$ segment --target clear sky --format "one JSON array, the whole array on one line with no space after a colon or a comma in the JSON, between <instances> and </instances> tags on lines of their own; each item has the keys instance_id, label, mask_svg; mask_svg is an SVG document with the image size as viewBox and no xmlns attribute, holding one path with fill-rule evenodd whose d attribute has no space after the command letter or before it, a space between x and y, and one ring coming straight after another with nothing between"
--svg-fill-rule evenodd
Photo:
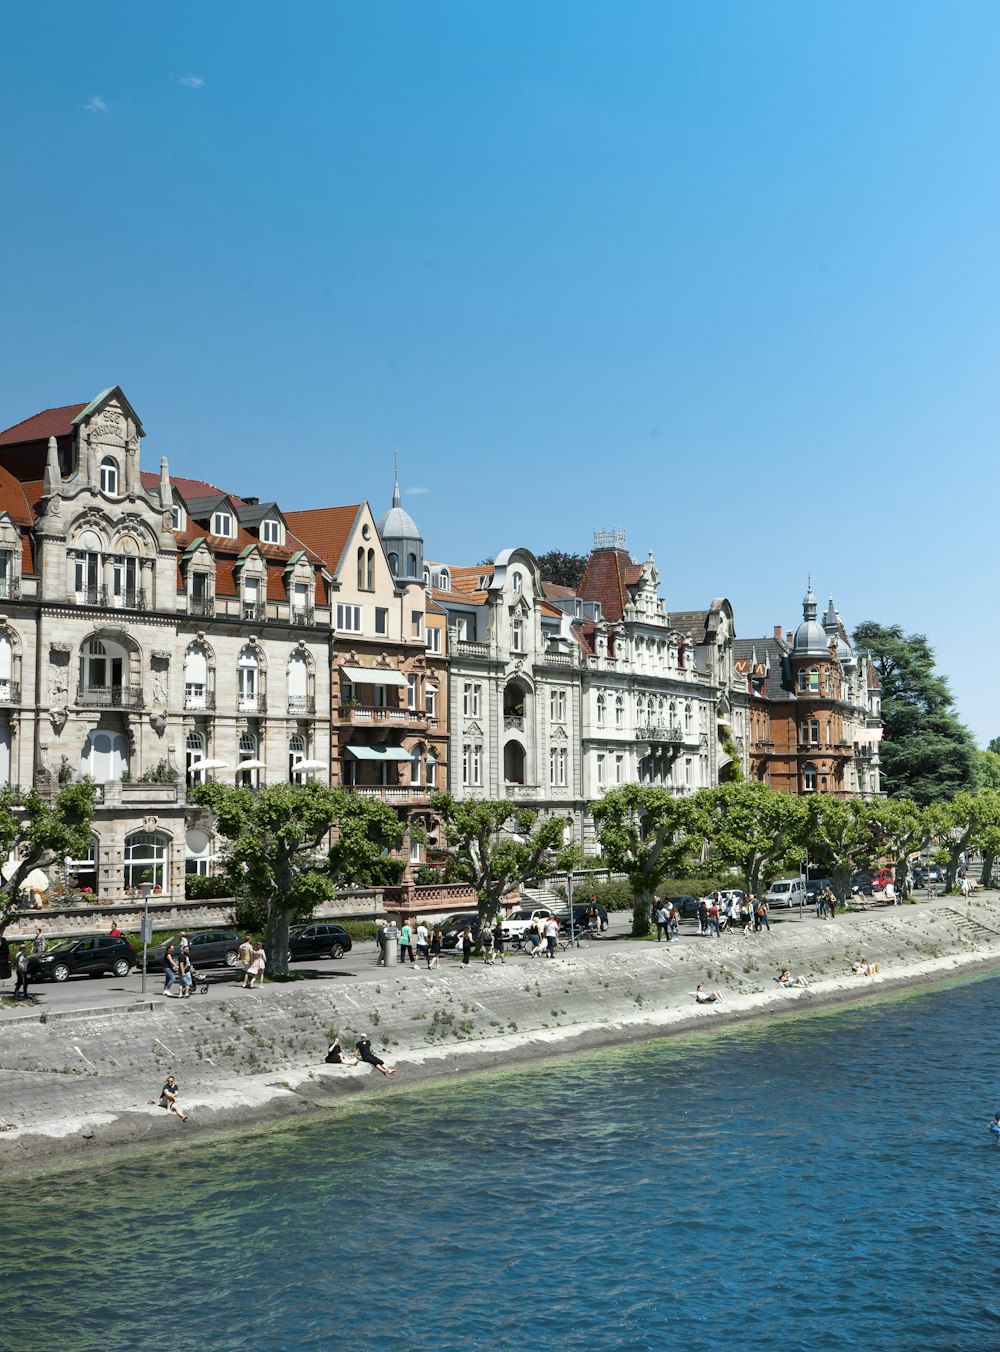
<instances>
[{"instance_id":1,"label":"clear sky","mask_svg":"<svg viewBox=\"0 0 1000 1352\"><path fill-rule=\"evenodd\" d=\"M377 512L387 507L397 446L406 505L423 528L429 558L472 564L508 545L587 552L595 526L621 526L636 557L654 551L670 608L692 608L727 594L742 637L796 624L808 572L822 602L831 590L849 627L866 617L927 633L979 740L1000 733L992 675L1000 658L997 598L999 220L1000 6L995 3L591 3L587 1L149 4L10 5L0 46L2 309L0 426L120 383L144 421L147 468L167 452L173 470L297 508L370 499Z\"/></svg>"}]
</instances>

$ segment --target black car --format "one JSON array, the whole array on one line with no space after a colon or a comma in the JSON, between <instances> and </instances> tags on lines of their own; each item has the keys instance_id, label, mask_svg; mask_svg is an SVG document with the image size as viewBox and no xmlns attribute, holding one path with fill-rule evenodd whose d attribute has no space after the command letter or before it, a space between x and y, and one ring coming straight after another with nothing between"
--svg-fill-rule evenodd
<instances>
[{"instance_id":1,"label":"black car","mask_svg":"<svg viewBox=\"0 0 1000 1352\"><path fill-rule=\"evenodd\" d=\"M457 947L466 926L472 929L474 939L478 938L479 928L479 919L478 912L456 913L439 922L442 933L442 948L451 949Z\"/></svg>"},{"instance_id":2,"label":"black car","mask_svg":"<svg viewBox=\"0 0 1000 1352\"><path fill-rule=\"evenodd\" d=\"M591 903L587 902L573 904L573 925L575 929L580 930L587 929L589 924L588 915ZM599 901L594 903L598 914L599 928L602 932L609 927L609 920L606 908ZM556 911L555 915L559 922L561 930L568 931L570 927L569 914L568 908L564 907Z\"/></svg>"},{"instance_id":3,"label":"black car","mask_svg":"<svg viewBox=\"0 0 1000 1352\"><path fill-rule=\"evenodd\" d=\"M60 983L75 975L99 976L107 973L122 978L127 976L136 963L136 954L131 944L122 936L100 935L85 935L80 937L63 939L50 946L44 953L29 955L27 967L29 981L52 979Z\"/></svg>"},{"instance_id":4,"label":"black car","mask_svg":"<svg viewBox=\"0 0 1000 1352\"><path fill-rule=\"evenodd\" d=\"M681 919L698 918L699 902L693 895L684 894L663 899L676 907Z\"/></svg>"},{"instance_id":5,"label":"black car","mask_svg":"<svg viewBox=\"0 0 1000 1352\"><path fill-rule=\"evenodd\" d=\"M862 873L855 875L852 879L851 889L853 894L859 894L871 897L874 891L871 874L869 873Z\"/></svg>"},{"instance_id":6,"label":"black car","mask_svg":"<svg viewBox=\"0 0 1000 1352\"><path fill-rule=\"evenodd\" d=\"M9 942L4 936L0 936L0 978L10 978L12 973Z\"/></svg>"},{"instance_id":7,"label":"black car","mask_svg":"<svg viewBox=\"0 0 1000 1352\"><path fill-rule=\"evenodd\" d=\"M832 880L828 878L821 878L808 881L806 891L806 900L811 904L815 904L817 894L828 887L833 888ZM867 881L871 882L870 877Z\"/></svg>"},{"instance_id":8,"label":"black car","mask_svg":"<svg viewBox=\"0 0 1000 1352\"><path fill-rule=\"evenodd\" d=\"M310 924L295 926L289 931L289 961L307 958L340 958L352 948L352 940L350 935L341 925L325 922L315 922Z\"/></svg>"},{"instance_id":9,"label":"black car","mask_svg":"<svg viewBox=\"0 0 1000 1352\"><path fill-rule=\"evenodd\" d=\"M228 928L193 932L188 935L189 951L195 970L205 967L225 965L231 967L235 965L241 940L237 931ZM162 971L167 946L173 943L176 956L179 951L179 934L166 941L147 950L147 971Z\"/></svg>"}]
</instances>

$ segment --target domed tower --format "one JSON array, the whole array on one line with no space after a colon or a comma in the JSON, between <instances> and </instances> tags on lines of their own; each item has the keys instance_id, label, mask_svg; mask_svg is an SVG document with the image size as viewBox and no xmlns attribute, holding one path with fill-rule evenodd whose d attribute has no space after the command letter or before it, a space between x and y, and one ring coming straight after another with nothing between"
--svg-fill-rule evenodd
<instances>
[{"instance_id":1,"label":"domed tower","mask_svg":"<svg viewBox=\"0 0 1000 1352\"><path fill-rule=\"evenodd\" d=\"M424 585L424 542L418 527L410 515L402 508L398 480L398 462L397 458L392 506L378 521L377 528L385 549L392 574L397 581L405 583L414 582Z\"/></svg>"},{"instance_id":2,"label":"domed tower","mask_svg":"<svg viewBox=\"0 0 1000 1352\"><path fill-rule=\"evenodd\" d=\"M817 601L810 584L803 600L803 618L794 635L790 654L792 685L798 706L799 792L844 792L845 753L842 714L840 706L842 668L840 619L831 603L822 625L817 620ZM852 658L849 647L844 640L845 657Z\"/></svg>"}]
</instances>

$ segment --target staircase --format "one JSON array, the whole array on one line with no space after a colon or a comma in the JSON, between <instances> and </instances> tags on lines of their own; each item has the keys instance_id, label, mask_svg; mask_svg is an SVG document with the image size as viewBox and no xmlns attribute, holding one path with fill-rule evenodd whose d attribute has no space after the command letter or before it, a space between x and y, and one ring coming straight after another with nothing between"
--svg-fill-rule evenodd
<instances>
[{"instance_id":1,"label":"staircase","mask_svg":"<svg viewBox=\"0 0 1000 1352\"><path fill-rule=\"evenodd\" d=\"M1000 932L982 923L968 914L951 907L940 910L939 914L947 915L954 922L960 938L964 941L994 944L1000 939Z\"/></svg>"},{"instance_id":2,"label":"staircase","mask_svg":"<svg viewBox=\"0 0 1000 1352\"><path fill-rule=\"evenodd\" d=\"M520 887L520 892L523 904L532 907L546 907L554 911L564 909L567 905L566 901L550 888L544 886L535 888Z\"/></svg>"}]
</instances>

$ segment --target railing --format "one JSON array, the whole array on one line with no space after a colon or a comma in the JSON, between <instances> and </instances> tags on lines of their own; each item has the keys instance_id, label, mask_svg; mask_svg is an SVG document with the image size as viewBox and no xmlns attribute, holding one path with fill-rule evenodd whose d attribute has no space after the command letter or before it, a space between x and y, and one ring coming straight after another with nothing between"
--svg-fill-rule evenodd
<instances>
[{"instance_id":1,"label":"railing","mask_svg":"<svg viewBox=\"0 0 1000 1352\"><path fill-rule=\"evenodd\" d=\"M21 585L19 577L6 577L0 579L0 599L19 599L21 594Z\"/></svg>"},{"instance_id":2,"label":"railing","mask_svg":"<svg viewBox=\"0 0 1000 1352\"><path fill-rule=\"evenodd\" d=\"M143 588L126 588L119 592L111 592L111 605L115 608L120 608L141 611L145 611L147 607L145 592Z\"/></svg>"},{"instance_id":3,"label":"railing","mask_svg":"<svg viewBox=\"0 0 1000 1352\"><path fill-rule=\"evenodd\" d=\"M572 667L576 665L576 660L574 654L546 650L542 655L541 659L545 664Z\"/></svg>"},{"instance_id":4,"label":"railing","mask_svg":"<svg viewBox=\"0 0 1000 1352\"><path fill-rule=\"evenodd\" d=\"M215 596L203 597L198 597L190 596L188 599L188 614L195 616L201 616L210 617L215 615Z\"/></svg>"},{"instance_id":5,"label":"railing","mask_svg":"<svg viewBox=\"0 0 1000 1352\"><path fill-rule=\"evenodd\" d=\"M192 710L215 710L215 692L204 690L199 691L186 689L184 699L184 708Z\"/></svg>"},{"instance_id":6,"label":"railing","mask_svg":"<svg viewBox=\"0 0 1000 1352\"><path fill-rule=\"evenodd\" d=\"M266 696L262 694L255 694L253 695L239 695L237 704L238 712L245 713L265 713L267 708Z\"/></svg>"},{"instance_id":7,"label":"railing","mask_svg":"<svg viewBox=\"0 0 1000 1352\"><path fill-rule=\"evenodd\" d=\"M0 703L11 704L19 704L21 699L20 684L9 680L0 680Z\"/></svg>"},{"instance_id":8,"label":"railing","mask_svg":"<svg viewBox=\"0 0 1000 1352\"><path fill-rule=\"evenodd\" d=\"M113 686L78 686L76 701L80 706L105 708L114 707L141 709L144 703L142 687L123 684Z\"/></svg>"},{"instance_id":9,"label":"railing","mask_svg":"<svg viewBox=\"0 0 1000 1352\"><path fill-rule=\"evenodd\" d=\"M535 785L529 785L510 783L505 784L505 794L508 799L523 801L532 801L539 796L539 786Z\"/></svg>"},{"instance_id":10,"label":"railing","mask_svg":"<svg viewBox=\"0 0 1000 1352\"><path fill-rule=\"evenodd\" d=\"M295 626L313 626L315 622L313 608L292 608L291 613L291 624Z\"/></svg>"},{"instance_id":11,"label":"railing","mask_svg":"<svg viewBox=\"0 0 1000 1352\"><path fill-rule=\"evenodd\" d=\"M290 714L315 714L315 700L314 696L297 696L289 695L287 702L287 712Z\"/></svg>"},{"instance_id":12,"label":"railing","mask_svg":"<svg viewBox=\"0 0 1000 1352\"><path fill-rule=\"evenodd\" d=\"M672 726L656 724L636 725L635 736L636 741L644 741L666 743L682 743L685 739L682 730L679 726Z\"/></svg>"},{"instance_id":13,"label":"railing","mask_svg":"<svg viewBox=\"0 0 1000 1352\"><path fill-rule=\"evenodd\" d=\"M102 586L85 586L76 590L75 595L76 604L91 606L107 606L107 589Z\"/></svg>"},{"instance_id":14,"label":"railing","mask_svg":"<svg viewBox=\"0 0 1000 1352\"><path fill-rule=\"evenodd\" d=\"M490 654L489 644L466 640L455 640L453 644L453 650L458 656L489 658Z\"/></svg>"},{"instance_id":15,"label":"railing","mask_svg":"<svg viewBox=\"0 0 1000 1352\"><path fill-rule=\"evenodd\" d=\"M514 730L524 732L524 717L519 715L504 715L504 731Z\"/></svg>"},{"instance_id":16,"label":"railing","mask_svg":"<svg viewBox=\"0 0 1000 1352\"><path fill-rule=\"evenodd\" d=\"M405 803L426 802L435 789L431 787L418 785L402 786L382 786L343 784L343 789L347 792L362 796L379 799L387 803Z\"/></svg>"},{"instance_id":17,"label":"railing","mask_svg":"<svg viewBox=\"0 0 1000 1352\"><path fill-rule=\"evenodd\" d=\"M427 721L427 715L425 711L406 707L396 708L381 706L359 705L341 706L340 715L342 721L354 724L389 723L424 726Z\"/></svg>"},{"instance_id":18,"label":"railing","mask_svg":"<svg viewBox=\"0 0 1000 1352\"><path fill-rule=\"evenodd\" d=\"M869 745L857 745L854 750L855 758L864 759L871 759L874 755L874 748Z\"/></svg>"}]
</instances>

